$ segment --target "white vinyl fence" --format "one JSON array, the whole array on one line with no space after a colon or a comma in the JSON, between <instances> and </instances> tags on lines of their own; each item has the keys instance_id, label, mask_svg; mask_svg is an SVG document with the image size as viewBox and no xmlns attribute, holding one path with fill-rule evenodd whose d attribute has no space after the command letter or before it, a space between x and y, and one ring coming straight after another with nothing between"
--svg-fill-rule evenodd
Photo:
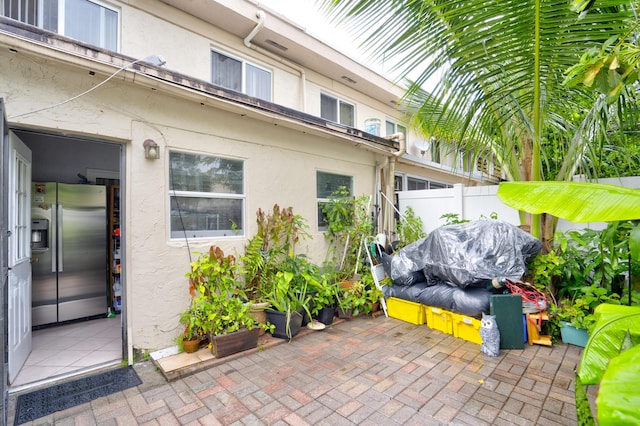
<instances>
[{"instance_id":1,"label":"white vinyl fence","mask_svg":"<svg viewBox=\"0 0 640 426\"><path fill-rule=\"evenodd\" d=\"M494 214L501 220L516 225L520 225L520 217L518 211L502 203L497 196L498 186L479 186L467 187L462 184L455 184L453 188L411 191L404 191L398 192L399 208L403 214L407 207L411 207L416 215L422 219L424 226L424 230L428 233L445 224L446 220L442 216L446 214L456 214L458 219L475 220L485 217L489 218ZM605 225L601 223L574 223L560 219L557 229L562 231L587 228L600 229ZM640 188L640 177L628 177L626 178L600 179L599 183L613 184L633 188Z\"/></svg>"}]
</instances>

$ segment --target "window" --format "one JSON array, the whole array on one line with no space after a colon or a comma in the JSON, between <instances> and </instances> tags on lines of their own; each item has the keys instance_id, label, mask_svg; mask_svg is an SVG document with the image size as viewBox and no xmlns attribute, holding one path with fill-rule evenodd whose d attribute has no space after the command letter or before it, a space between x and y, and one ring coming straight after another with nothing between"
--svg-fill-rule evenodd
<instances>
[{"instance_id":1,"label":"window","mask_svg":"<svg viewBox=\"0 0 640 426\"><path fill-rule=\"evenodd\" d=\"M112 51L118 51L118 39L119 17L118 11L98 1L90 0L3 0L2 7L2 14L10 18L73 38Z\"/></svg>"},{"instance_id":2,"label":"window","mask_svg":"<svg viewBox=\"0 0 640 426\"><path fill-rule=\"evenodd\" d=\"M429 181L427 180L411 177L407 177L407 190L411 191L412 190L420 190L429 189Z\"/></svg>"},{"instance_id":3,"label":"window","mask_svg":"<svg viewBox=\"0 0 640 426\"><path fill-rule=\"evenodd\" d=\"M435 189L452 188L454 185L429 180L413 176L409 176L404 174L396 174L394 177L394 187L395 191L401 191L405 190L409 191L416 190Z\"/></svg>"},{"instance_id":4,"label":"window","mask_svg":"<svg viewBox=\"0 0 640 426\"><path fill-rule=\"evenodd\" d=\"M245 199L243 161L204 155L176 152L170 152L170 238L189 238L243 235L244 225L243 221Z\"/></svg>"},{"instance_id":5,"label":"window","mask_svg":"<svg viewBox=\"0 0 640 426\"><path fill-rule=\"evenodd\" d=\"M391 120L387 119L385 122L385 126L386 136L389 136L396 133L402 133L404 136L406 142L407 131L406 127L399 124Z\"/></svg>"},{"instance_id":6,"label":"window","mask_svg":"<svg viewBox=\"0 0 640 426\"><path fill-rule=\"evenodd\" d=\"M326 229L327 223L326 217L323 211L323 207L329 200L330 196L334 193L341 187L346 188L350 196L353 196L353 177L351 176L317 171L317 195L318 229L322 231Z\"/></svg>"},{"instance_id":7,"label":"window","mask_svg":"<svg viewBox=\"0 0 640 426\"><path fill-rule=\"evenodd\" d=\"M272 96L271 91L271 72L242 60L232 58L224 54L212 50L211 69L212 83L219 86L239 92L267 101L271 101Z\"/></svg>"},{"instance_id":8,"label":"window","mask_svg":"<svg viewBox=\"0 0 640 426\"><path fill-rule=\"evenodd\" d=\"M322 93L321 96L321 117L328 120L351 127L354 127L355 123L355 106L352 104L329 95Z\"/></svg>"}]
</instances>

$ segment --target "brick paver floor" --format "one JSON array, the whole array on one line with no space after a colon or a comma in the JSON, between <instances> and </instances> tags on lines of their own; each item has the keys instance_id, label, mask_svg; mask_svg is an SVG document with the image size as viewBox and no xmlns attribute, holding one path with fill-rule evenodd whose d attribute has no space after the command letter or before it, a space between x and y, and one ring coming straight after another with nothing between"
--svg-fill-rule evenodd
<instances>
[{"instance_id":1,"label":"brick paver floor","mask_svg":"<svg viewBox=\"0 0 640 426\"><path fill-rule=\"evenodd\" d=\"M240 357L168 383L151 362L134 365L142 381L142 385L36 420L32 424L79 425L341 425L573 425L577 423L574 396L574 374L582 349L571 345L525 346L524 350L502 350L498 358L481 354L479 345L431 329L391 318L362 316L295 339L291 342ZM9 425L13 423L16 396L12 395L9 402Z\"/></svg>"}]
</instances>

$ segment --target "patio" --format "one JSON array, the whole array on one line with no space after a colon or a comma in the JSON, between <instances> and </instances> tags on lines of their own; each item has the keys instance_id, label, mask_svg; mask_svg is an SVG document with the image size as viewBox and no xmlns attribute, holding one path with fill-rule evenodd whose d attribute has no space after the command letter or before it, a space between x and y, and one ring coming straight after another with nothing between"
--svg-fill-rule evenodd
<instances>
[{"instance_id":1,"label":"patio","mask_svg":"<svg viewBox=\"0 0 640 426\"><path fill-rule=\"evenodd\" d=\"M194 367L190 374L168 382L152 362L136 364L135 368L143 381L142 385L39 419L33 424L188 424L192 425L237 424L315 424L338 425L363 424L554 425L577 425L574 396L574 374L582 349L573 345L560 344L550 347L527 344L523 350L502 350L498 357L490 357L481 353L478 345L431 329L390 318L360 316L348 321L339 322L322 331L305 332L290 342L277 342L238 356L216 361L202 369ZM16 399L14 394L10 399L9 419L12 423Z\"/></svg>"}]
</instances>

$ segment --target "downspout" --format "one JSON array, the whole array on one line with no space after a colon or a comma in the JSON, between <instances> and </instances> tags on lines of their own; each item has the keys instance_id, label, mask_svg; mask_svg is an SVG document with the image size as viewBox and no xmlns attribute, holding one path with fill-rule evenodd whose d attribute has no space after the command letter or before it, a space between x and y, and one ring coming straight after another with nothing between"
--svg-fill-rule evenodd
<instances>
[{"instance_id":1,"label":"downspout","mask_svg":"<svg viewBox=\"0 0 640 426\"><path fill-rule=\"evenodd\" d=\"M256 14L257 19L258 17L258 22L257 24L251 32L245 37L244 42L245 46L251 49L253 45L252 45L251 41L264 26L265 20L265 15L264 11L260 10L258 10Z\"/></svg>"},{"instance_id":2,"label":"downspout","mask_svg":"<svg viewBox=\"0 0 640 426\"><path fill-rule=\"evenodd\" d=\"M286 60L283 58L278 56L251 43L252 40L264 26L265 22L265 12L261 10L257 10L256 17L258 18L258 22L254 28L244 39L245 46L273 59L278 61L284 65L296 71L300 74L301 85L300 106L300 111L305 113L306 107L306 74L303 68Z\"/></svg>"},{"instance_id":3,"label":"downspout","mask_svg":"<svg viewBox=\"0 0 640 426\"><path fill-rule=\"evenodd\" d=\"M403 155L406 151L405 139L403 133L396 133L385 137L389 140L396 140L399 144L399 149L390 155L387 159L389 166L387 182L387 187L385 191L387 198L393 203L395 200L394 191L394 180L396 159ZM388 225L389 236L391 236L391 231L394 230L394 219L393 208L388 207L385 211L385 220L387 227ZM386 166L385 163L382 167Z\"/></svg>"}]
</instances>

